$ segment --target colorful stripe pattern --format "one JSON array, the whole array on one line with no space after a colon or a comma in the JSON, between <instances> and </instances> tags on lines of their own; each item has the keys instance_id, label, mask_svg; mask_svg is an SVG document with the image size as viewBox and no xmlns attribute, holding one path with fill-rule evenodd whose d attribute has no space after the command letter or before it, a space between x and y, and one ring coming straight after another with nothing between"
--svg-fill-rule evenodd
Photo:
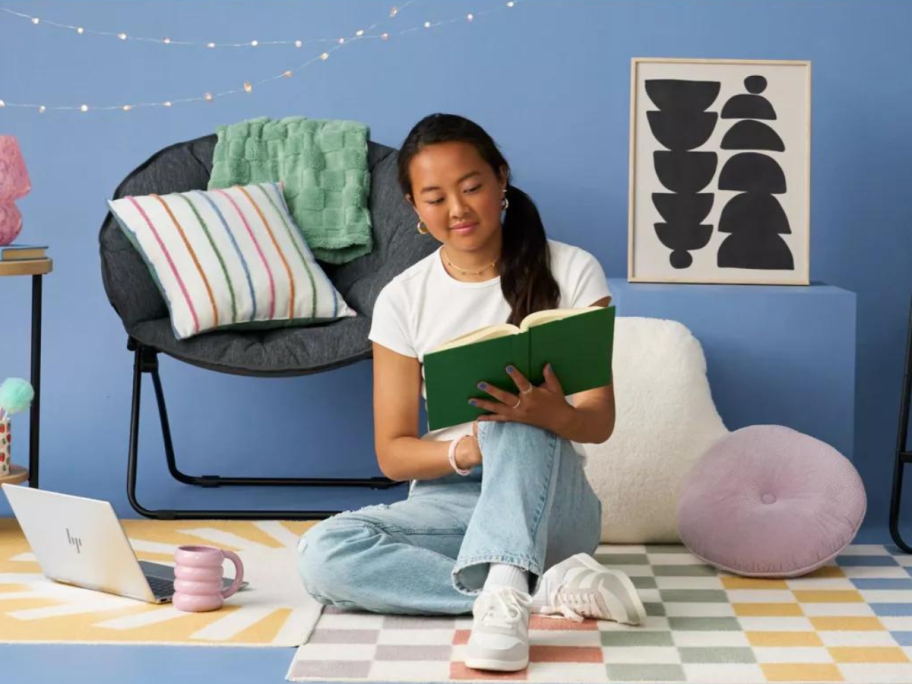
<instances>
[{"instance_id":1,"label":"colorful stripe pattern","mask_svg":"<svg viewBox=\"0 0 912 684\"><path fill-rule=\"evenodd\" d=\"M521 672L499 674L466 668L463 654L472 625L471 615L430 617L383 615L326 607L309 640L299 648L286 676L289 681L415 681L428 682L513 680L561 683L592 682L681 682L738 684L752 682L912 682L912 558L893 546L851 545L833 562L804 577L786 580L746 579L720 571L694 558L682 545L602 545L595 556L605 565L625 571L635 583L647 608L647 623L636 627L608 621L575 622L532 615L530 665Z\"/></svg>"},{"instance_id":2,"label":"colorful stripe pattern","mask_svg":"<svg viewBox=\"0 0 912 684\"><path fill-rule=\"evenodd\" d=\"M175 335L181 340L216 328L251 322L323 322L357 315L346 303L321 268L288 211L280 183L260 183L207 192L195 191L165 195L131 196L108 202L120 225L141 252L159 284L168 303Z\"/></svg>"}]
</instances>

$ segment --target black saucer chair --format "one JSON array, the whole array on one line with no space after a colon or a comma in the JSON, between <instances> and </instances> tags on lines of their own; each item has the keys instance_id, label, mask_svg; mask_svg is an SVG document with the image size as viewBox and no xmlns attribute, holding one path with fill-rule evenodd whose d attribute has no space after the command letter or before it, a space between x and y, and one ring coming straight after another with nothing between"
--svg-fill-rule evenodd
<instances>
[{"instance_id":1,"label":"black saucer chair","mask_svg":"<svg viewBox=\"0 0 912 684\"><path fill-rule=\"evenodd\" d=\"M134 354L132 407L128 459L127 490L131 506L143 516L161 519L323 519L340 511L296 510L147 510L136 499L141 386L144 373L151 375L157 401L168 468L173 478L183 483L205 487L236 486L362 486L384 489L400 484L384 477L354 478L295 478L196 476L183 473L177 466L158 366L158 355L163 353L181 361L218 372L259 377L299 376L333 370L371 357L370 316L378 293L393 277L434 250L438 244L429 236L415 231L416 215L403 197L396 178L397 150L369 141L370 200L375 248L368 254L340 266L320 263L345 300L361 315L320 326L259 331L217 331L178 341L172 333L168 309L140 254L131 245L109 212L99 234L102 278L107 295L127 333L127 349ZM129 195L163 194L207 188L216 140L215 134L166 147L137 168L117 188L114 199Z\"/></svg>"}]
</instances>

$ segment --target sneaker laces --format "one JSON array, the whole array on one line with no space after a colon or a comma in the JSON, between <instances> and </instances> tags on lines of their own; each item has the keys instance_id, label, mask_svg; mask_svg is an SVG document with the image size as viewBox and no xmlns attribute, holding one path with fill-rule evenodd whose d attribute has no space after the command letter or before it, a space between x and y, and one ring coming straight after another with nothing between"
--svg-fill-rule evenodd
<instances>
[{"instance_id":1,"label":"sneaker laces","mask_svg":"<svg viewBox=\"0 0 912 684\"><path fill-rule=\"evenodd\" d=\"M483 624L508 629L512 628L522 617L531 604L531 597L516 590L511 587L503 587L488 594L482 617Z\"/></svg>"},{"instance_id":2,"label":"sneaker laces","mask_svg":"<svg viewBox=\"0 0 912 684\"><path fill-rule=\"evenodd\" d=\"M597 614L598 610L595 603L595 598L590 591L583 592L575 591L566 591L559 588L550 594L548 604L542 608L541 614L545 617L555 619L567 618L576 622L583 622L586 616L592 616Z\"/></svg>"}]
</instances>

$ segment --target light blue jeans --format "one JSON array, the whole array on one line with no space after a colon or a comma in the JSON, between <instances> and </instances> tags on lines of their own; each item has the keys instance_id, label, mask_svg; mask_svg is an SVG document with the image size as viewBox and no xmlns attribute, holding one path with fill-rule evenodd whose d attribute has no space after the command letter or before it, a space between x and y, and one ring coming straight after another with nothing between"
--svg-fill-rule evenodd
<instances>
[{"instance_id":1,"label":"light blue jeans","mask_svg":"<svg viewBox=\"0 0 912 684\"><path fill-rule=\"evenodd\" d=\"M407 499L390 505L378 505L341 513L318 523L300 538L296 562L306 590L322 604L382 613L417 614L459 614L471 612L474 599L485 583L490 563L508 563L530 571L530 592L535 593L544 570L578 552L594 553L600 538L601 503L591 487L571 442L552 432L520 422L479 422L478 440L484 463L467 476L448 475L438 479L418 481Z\"/></svg>"}]
</instances>

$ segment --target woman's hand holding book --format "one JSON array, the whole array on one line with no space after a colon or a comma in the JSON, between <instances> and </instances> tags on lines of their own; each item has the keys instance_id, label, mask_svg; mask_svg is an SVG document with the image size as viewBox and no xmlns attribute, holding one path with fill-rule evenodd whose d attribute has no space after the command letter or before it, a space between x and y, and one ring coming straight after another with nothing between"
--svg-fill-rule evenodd
<instances>
[{"instance_id":1,"label":"woman's hand holding book","mask_svg":"<svg viewBox=\"0 0 912 684\"><path fill-rule=\"evenodd\" d=\"M521 372L512 366L508 366L507 371L518 388L516 393L507 392L485 382L478 383L478 387L492 396L496 401L471 398L470 403L493 413L477 417L476 421L510 421L521 422L558 432L558 426L566 424L567 414L573 411L573 407L566 399L561 384L549 362L544 371L545 382L535 387Z\"/></svg>"}]
</instances>

